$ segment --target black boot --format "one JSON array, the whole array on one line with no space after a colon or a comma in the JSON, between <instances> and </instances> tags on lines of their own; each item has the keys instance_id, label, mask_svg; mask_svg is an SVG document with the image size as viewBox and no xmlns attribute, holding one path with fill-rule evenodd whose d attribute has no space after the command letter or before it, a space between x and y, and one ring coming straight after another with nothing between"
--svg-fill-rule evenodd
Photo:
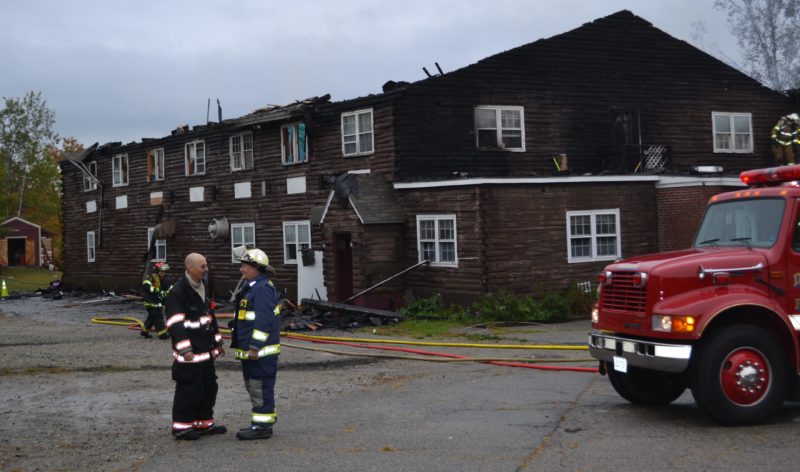
<instances>
[{"instance_id":1,"label":"black boot","mask_svg":"<svg viewBox=\"0 0 800 472\"><path fill-rule=\"evenodd\" d=\"M170 337L169 333L163 333L158 336L158 338L164 340L169 339Z\"/></svg>"},{"instance_id":2,"label":"black boot","mask_svg":"<svg viewBox=\"0 0 800 472\"><path fill-rule=\"evenodd\" d=\"M250 426L242 429L237 432L236 437L241 440L269 439L272 435L272 428L263 428L254 426Z\"/></svg>"},{"instance_id":3,"label":"black boot","mask_svg":"<svg viewBox=\"0 0 800 472\"><path fill-rule=\"evenodd\" d=\"M149 333L149 332L144 331L140 331L140 335L146 338L152 338L152 337Z\"/></svg>"},{"instance_id":4,"label":"black boot","mask_svg":"<svg viewBox=\"0 0 800 472\"><path fill-rule=\"evenodd\" d=\"M223 425L218 425L214 424L206 428L197 428L196 431L198 431L200 435L213 435L224 434L227 432L227 428Z\"/></svg>"},{"instance_id":5,"label":"black boot","mask_svg":"<svg viewBox=\"0 0 800 472\"><path fill-rule=\"evenodd\" d=\"M172 435L174 436L176 440L195 440L200 437L200 433L196 430L192 429L180 431L172 431Z\"/></svg>"}]
</instances>

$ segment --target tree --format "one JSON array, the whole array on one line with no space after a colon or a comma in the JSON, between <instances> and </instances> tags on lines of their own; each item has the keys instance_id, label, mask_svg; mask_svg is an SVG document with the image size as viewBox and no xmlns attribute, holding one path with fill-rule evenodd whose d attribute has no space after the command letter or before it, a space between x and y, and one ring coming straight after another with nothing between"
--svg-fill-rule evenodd
<instances>
[{"instance_id":1,"label":"tree","mask_svg":"<svg viewBox=\"0 0 800 472\"><path fill-rule=\"evenodd\" d=\"M25 218L60 236L60 177L57 154L53 152L58 143L58 136L53 130L55 112L47 107L40 93L29 92L22 98L3 98L4 106L0 111L0 221L16 216Z\"/></svg>"},{"instance_id":2,"label":"tree","mask_svg":"<svg viewBox=\"0 0 800 472\"><path fill-rule=\"evenodd\" d=\"M779 91L800 88L800 0L715 0L714 9L726 12L731 29L743 53L743 65L753 77L772 88Z\"/></svg>"}]
</instances>

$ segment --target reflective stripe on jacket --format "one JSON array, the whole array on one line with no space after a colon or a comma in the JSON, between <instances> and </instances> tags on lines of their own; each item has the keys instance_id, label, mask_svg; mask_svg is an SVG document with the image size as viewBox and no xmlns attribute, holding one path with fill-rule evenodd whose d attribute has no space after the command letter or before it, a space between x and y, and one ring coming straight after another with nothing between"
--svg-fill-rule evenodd
<instances>
[{"instance_id":1,"label":"reflective stripe on jacket","mask_svg":"<svg viewBox=\"0 0 800 472\"><path fill-rule=\"evenodd\" d=\"M280 306L277 291L265 275L261 274L253 280L246 283L244 288L236 298L236 311L233 322L232 342L230 346L234 348L234 354L237 359L247 359L248 350L253 349L259 351L259 358L280 354Z\"/></svg>"}]
</instances>

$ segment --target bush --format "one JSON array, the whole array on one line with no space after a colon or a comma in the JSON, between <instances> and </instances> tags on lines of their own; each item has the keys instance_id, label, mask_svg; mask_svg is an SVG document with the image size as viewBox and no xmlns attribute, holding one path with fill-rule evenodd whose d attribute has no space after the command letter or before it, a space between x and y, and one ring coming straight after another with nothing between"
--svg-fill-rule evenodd
<instances>
[{"instance_id":1,"label":"bush","mask_svg":"<svg viewBox=\"0 0 800 472\"><path fill-rule=\"evenodd\" d=\"M593 294L587 294L574 287L564 291L540 290L538 295L516 295L502 291L486 295L465 309L457 306L446 305L438 294L427 298L415 299L399 311L407 320L455 320L467 322L533 322L544 323L564 321L570 319L589 318L593 301Z\"/></svg>"}]
</instances>

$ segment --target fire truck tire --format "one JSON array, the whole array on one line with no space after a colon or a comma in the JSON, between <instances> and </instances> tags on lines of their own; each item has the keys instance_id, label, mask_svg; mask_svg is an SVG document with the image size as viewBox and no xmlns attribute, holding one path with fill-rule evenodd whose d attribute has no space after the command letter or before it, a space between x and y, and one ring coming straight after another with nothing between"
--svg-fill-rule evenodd
<instances>
[{"instance_id":1,"label":"fire truck tire","mask_svg":"<svg viewBox=\"0 0 800 472\"><path fill-rule=\"evenodd\" d=\"M678 374L650 370L630 367L627 373L616 372L607 362L606 371L613 387L620 396L632 403L642 405L663 405L668 404L680 397L686 388L684 383Z\"/></svg>"},{"instance_id":2,"label":"fire truck tire","mask_svg":"<svg viewBox=\"0 0 800 472\"><path fill-rule=\"evenodd\" d=\"M716 334L702 347L693 373L692 394L699 407L720 423L733 426L764 422L778 412L788 394L788 367L778 341L766 331L750 325L734 325L725 328Z\"/></svg>"}]
</instances>

